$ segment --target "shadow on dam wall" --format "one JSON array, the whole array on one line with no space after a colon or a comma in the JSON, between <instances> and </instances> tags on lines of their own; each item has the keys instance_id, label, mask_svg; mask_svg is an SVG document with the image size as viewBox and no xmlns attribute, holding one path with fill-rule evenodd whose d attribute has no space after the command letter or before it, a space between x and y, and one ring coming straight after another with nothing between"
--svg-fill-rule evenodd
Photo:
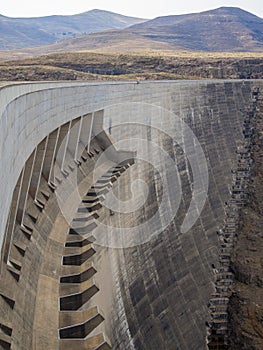
<instances>
[{"instance_id":1,"label":"shadow on dam wall","mask_svg":"<svg viewBox=\"0 0 263 350\"><path fill-rule=\"evenodd\" d=\"M214 292L215 272L219 265L220 244L217 233L224 227L225 203L229 200L232 181L232 170L236 168L238 150L244 143L243 124L250 109L254 85L261 86L259 81L208 81L201 82L118 84L71 84L28 92L18 96L3 109L2 121L6 122L5 126L14 139L1 146L2 153L10 147L9 157L2 156L2 165L6 161L7 169L17 174L9 191L11 195L6 217L1 218L5 224L5 234L3 239L0 287L0 349L56 349L175 350L198 350L207 348L208 324L210 320L209 301ZM11 145L17 138L24 137L18 147L26 147L25 139L30 139L28 149L22 152L25 159L22 164L9 166L10 157L19 157ZM23 128L23 118L32 130L25 136L18 136ZM14 114L14 122L8 125L8 117ZM8 179L1 174L1 178L7 187ZM46 118L51 121L52 126L47 126ZM19 126L12 129L16 122Z\"/></svg>"}]
</instances>

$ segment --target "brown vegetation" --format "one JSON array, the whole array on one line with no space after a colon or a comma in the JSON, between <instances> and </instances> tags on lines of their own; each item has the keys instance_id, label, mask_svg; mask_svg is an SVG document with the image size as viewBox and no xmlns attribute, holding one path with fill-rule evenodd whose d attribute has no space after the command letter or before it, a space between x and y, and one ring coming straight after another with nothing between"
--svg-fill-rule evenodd
<instances>
[{"instance_id":1,"label":"brown vegetation","mask_svg":"<svg viewBox=\"0 0 263 350\"><path fill-rule=\"evenodd\" d=\"M109 54L96 52L84 51L80 52L57 53L36 57L26 58L18 60L0 61L0 80L4 81L13 80L128 80L132 80L137 79L141 80L180 79L220 79L232 78L237 79L258 78L262 78L263 66L263 53L208 53L200 52L176 51L129 53L113 53Z\"/></svg>"}]
</instances>

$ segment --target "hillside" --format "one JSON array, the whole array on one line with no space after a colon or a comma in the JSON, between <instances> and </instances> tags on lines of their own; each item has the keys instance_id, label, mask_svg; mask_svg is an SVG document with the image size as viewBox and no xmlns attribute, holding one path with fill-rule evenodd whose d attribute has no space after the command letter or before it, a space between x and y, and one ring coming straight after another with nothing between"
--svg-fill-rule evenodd
<instances>
[{"instance_id":1,"label":"hillside","mask_svg":"<svg viewBox=\"0 0 263 350\"><path fill-rule=\"evenodd\" d=\"M253 51L263 50L263 19L241 9L233 7L222 7L214 10L197 13L184 15L160 17L142 24L134 25L125 31L134 33L159 42L164 42L183 47L183 48L192 50L215 51Z\"/></svg>"},{"instance_id":2,"label":"hillside","mask_svg":"<svg viewBox=\"0 0 263 350\"><path fill-rule=\"evenodd\" d=\"M262 78L263 66L263 53L216 53L194 52L161 52L156 51L147 53L124 53L120 54L114 53L78 52L58 53L20 60L6 61L0 61L0 80L4 81L13 80L95 80L129 80L137 79L141 80L148 79L198 79L215 78L223 79L230 78L235 79L258 78Z\"/></svg>"},{"instance_id":3,"label":"hillside","mask_svg":"<svg viewBox=\"0 0 263 350\"><path fill-rule=\"evenodd\" d=\"M263 51L263 19L241 9L232 7L224 7L214 10L198 13L183 15L161 17L120 30L107 31L85 35L72 39L65 40L39 49L42 54L50 52L65 51L88 50L109 51L114 52L119 51L158 50L186 50L231 52L258 51Z\"/></svg>"},{"instance_id":4,"label":"hillside","mask_svg":"<svg viewBox=\"0 0 263 350\"><path fill-rule=\"evenodd\" d=\"M13 18L2 16L0 14L0 50L5 50L16 49L41 45L45 45L53 43L59 40L78 36L78 35L102 31L110 29L120 29L145 21L144 19L129 17L107 11L99 10L93 10L81 14L66 16L53 16L30 18Z\"/></svg>"}]
</instances>

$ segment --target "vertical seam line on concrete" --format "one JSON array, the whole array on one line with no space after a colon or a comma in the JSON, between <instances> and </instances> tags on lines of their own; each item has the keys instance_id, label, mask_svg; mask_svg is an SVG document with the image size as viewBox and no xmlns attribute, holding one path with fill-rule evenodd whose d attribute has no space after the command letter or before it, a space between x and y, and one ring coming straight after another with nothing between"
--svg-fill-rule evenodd
<instances>
[{"instance_id":1,"label":"vertical seam line on concrete","mask_svg":"<svg viewBox=\"0 0 263 350\"><path fill-rule=\"evenodd\" d=\"M75 152L74 157L74 161L76 162L78 161L77 157L78 153L78 148L80 137L81 132L82 128L83 116L81 116L79 126L78 134L77 139Z\"/></svg>"},{"instance_id":2,"label":"vertical seam line on concrete","mask_svg":"<svg viewBox=\"0 0 263 350\"><path fill-rule=\"evenodd\" d=\"M26 211L28 195L31 183L33 172L35 164L37 150L37 146L34 151L34 154L32 163L31 167L30 174L27 187L26 194L24 202L24 206L21 221L21 225L24 226L23 223L25 215L25 211Z\"/></svg>"},{"instance_id":3,"label":"vertical seam line on concrete","mask_svg":"<svg viewBox=\"0 0 263 350\"><path fill-rule=\"evenodd\" d=\"M10 238L10 244L8 249L7 262L8 266L10 264L9 261L10 254L11 248L11 243L13 239L13 237L15 226L18 209L21 193L23 180L24 178L25 168L25 164L24 166L21 174L21 178L19 187L19 191L16 205L15 210L13 221L11 224L12 226ZM8 225L7 227L6 234L8 233ZM22 223L21 224L23 227Z\"/></svg>"},{"instance_id":4,"label":"vertical seam line on concrete","mask_svg":"<svg viewBox=\"0 0 263 350\"><path fill-rule=\"evenodd\" d=\"M48 178L48 184L51 185L51 179L53 167L55 159L56 150L58 142L60 132L61 128L60 126L58 129L57 127L57 134L55 143L53 152L52 157L51 163L50 166L50 170Z\"/></svg>"},{"instance_id":5,"label":"vertical seam line on concrete","mask_svg":"<svg viewBox=\"0 0 263 350\"><path fill-rule=\"evenodd\" d=\"M42 160L40 169L39 174L36 190L35 196L34 198L34 202L37 202L37 198L40 184L41 178L42 173L45 159L47 148L48 141L49 139L49 135L47 135L46 139L45 144Z\"/></svg>"},{"instance_id":6,"label":"vertical seam line on concrete","mask_svg":"<svg viewBox=\"0 0 263 350\"><path fill-rule=\"evenodd\" d=\"M66 155L69 139L71 129L72 121L71 119L68 126L68 129L66 137L65 145L62 159L61 166L61 172L64 172L64 166Z\"/></svg>"},{"instance_id":7,"label":"vertical seam line on concrete","mask_svg":"<svg viewBox=\"0 0 263 350\"><path fill-rule=\"evenodd\" d=\"M93 126L94 116L94 112L92 112L91 123L89 132L88 143L88 147L87 151L89 154L90 150L91 137Z\"/></svg>"}]
</instances>

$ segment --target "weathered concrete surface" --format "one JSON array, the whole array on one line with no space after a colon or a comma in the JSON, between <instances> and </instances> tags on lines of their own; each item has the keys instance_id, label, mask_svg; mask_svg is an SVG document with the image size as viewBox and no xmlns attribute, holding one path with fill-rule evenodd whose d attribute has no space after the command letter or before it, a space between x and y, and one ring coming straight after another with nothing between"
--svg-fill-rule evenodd
<instances>
[{"instance_id":1,"label":"weathered concrete surface","mask_svg":"<svg viewBox=\"0 0 263 350\"><path fill-rule=\"evenodd\" d=\"M175 219L161 234L143 245L119 251L112 251L107 266L111 265L118 292L113 301L110 318L117 321L105 324L110 334L114 334L114 349L200 349L205 348L206 327L204 322L210 320L207 311L207 300L213 291L213 267L217 268L219 249L217 231L224 225L224 204L228 197L232 178L231 169L235 166L237 146L242 143L242 128L246 107L250 101L250 85L224 83L199 86L192 95L186 86L181 86L180 91L174 95L171 105L174 113L184 116L201 143L206 156L209 170L209 190L205 207L194 227L185 234L180 233L180 228L190 200L191 190L187 161L174 146L171 138L157 130L151 130L151 137L154 142L161 144L170 155L176 157L183 188L182 202ZM147 221L158 210L163 184L160 179L169 177L169 169L157 152L154 159L163 164L161 174L143 161L137 163L118 181L119 193L129 198L129 185L139 177L151 186L150 192L143 210L135 211L131 214L109 217L105 217L105 221L109 220L117 226L121 226L128 222L130 226ZM116 108L112 118L112 134L115 139L129 138L147 139L147 128L136 125L130 125L126 128L121 124L126 112L118 113ZM102 293L107 290L108 280L103 288L104 276L99 280L100 270L97 277L101 284ZM138 116L137 122L148 124L146 120L149 114ZM170 131L173 127L173 116L167 121ZM153 152L145 148L144 153ZM167 212L172 206L168 205ZM105 110L105 117L109 116ZM130 121L134 119L126 117Z\"/></svg>"},{"instance_id":2,"label":"weathered concrete surface","mask_svg":"<svg viewBox=\"0 0 263 350\"><path fill-rule=\"evenodd\" d=\"M63 84L50 83L40 84L31 85L27 84L15 85L11 87L7 86L1 89L1 106L2 113L0 123L0 136L1 140L0 153L0 162L5 165L5 171L1 173L0 197L6 200L1 205L2 218L0 224L0 232L4 232L7 216L11 201L12 192L20 174L25 162L39 142L52 131L73 118L102 108L106 105L110 104L119 99L122 92L125 94L125 89L129 91L131 86L135 86L135 84L113 84L108 85L75 83Z\"/></svg>"},{"instance_id":3,"label":"weathered concrete surface","mask_svg":"<svg viewBox=\"0 0 263 350\"><path fill-rule=\"evenodd\" d=\"M109 336L113 349L188 349L200 350L206 347L206 322L209 317L208 302L213 291L214 272L212 267L217 265L219 244L217 232L224 224L224 203L228 199L231 180L231 171L236 161L236 148L243 140L242 127L247 106L250 102L253 81L195 81L189 82L112 83L100 84L77 83L20 85L0 90L5 99L1 104L0 135L1 165L0 184L1 240L8 226L2 249L2 263L0 286L0 306L1 316L0 323L4 325L4 331L0 338L0 347L16 349L69 348L74 342L59 342L58 333L59 325L58 299L61 295L59 281L64 271L61 263L68 235L68 228L71 224L80 202L94 182L93 177L95 165L112 139L120 142L115 146L139 152L140 158L113 183L113 192L123 200L131 199L131 193L145 192L142 183L131 184L139 178L148 186L144 204L140 196L135 197L133 210L121 213L124 203L110 210L105 204L98 212L98 228L92 231L99 244L101 231L100 222L104 224L113 242L118 228L131 228L148 222L157 213L156 223L164 228L157 234L144 230L142 234L149 234L149 239L138 246L134 236L122 236L127 248L106 248L97 246L93 259L97 272L95 278L100 290L83 308L98 306L103 310L105 322L90 335L97 341L104 341L98 332L104 332ZM194 157L197 144L190 144L176 128L176 116L190 126L202 147L208 165L209 185L205 206L198 219L188 231L182 232L181 227L190 204L193 188L197 199L203 194L202 180L198 182L198 189L193 187L193 174L185 149ZM164 225L173 212L180 188L172 188L177 179L172 168L173 163L177 166L182 196L176 217ZM77 143L82 143L89 146L90 153L78 153L74 158ZM103 135L91 141L91 134L101 130L104 115L104 129L111 135ZM105 158L98 169L103 173L118 160L111 162ZM166 199L166 212L159 212L162 196ZM58 169L54 180L52 156L56 158ZM61 212L61 197L68 216L65 220ZM60 154L56 151L56 139L65 151ZM172 165L164 155L166 154L173 160ZM20 206L16 209L15 203L18 197ZM78 196L73 195L77 184ZM44 202L44 209L36 209ZM10 222L15 224L10 232ZM54 184L57 192L51 191ZM179 135L182 146L178 145ZM20 189L23 196L18 195Z\"/></svg>"}]
</instances>

